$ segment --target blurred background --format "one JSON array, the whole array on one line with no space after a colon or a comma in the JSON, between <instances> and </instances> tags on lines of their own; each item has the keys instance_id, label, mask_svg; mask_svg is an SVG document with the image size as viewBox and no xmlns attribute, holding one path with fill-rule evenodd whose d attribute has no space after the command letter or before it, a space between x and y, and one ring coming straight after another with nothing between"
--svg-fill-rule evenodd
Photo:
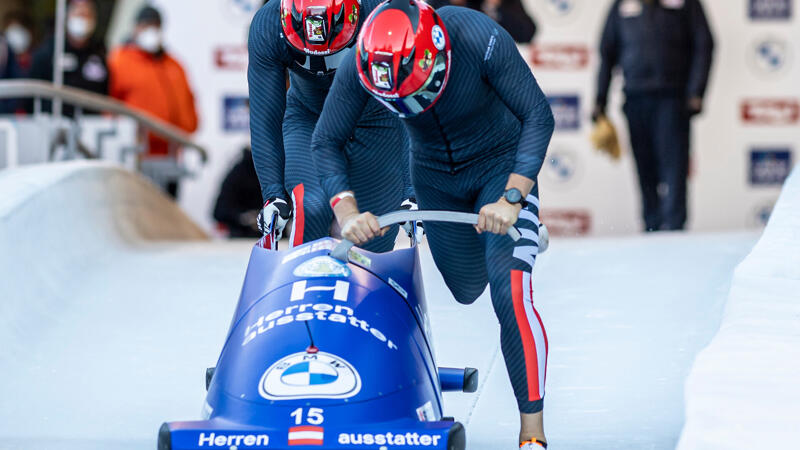
<instances>
[{"instance_id":1,"label":"blurred background","mask_svg":"<svg viewBox=\"0 0 800 450\"><path fill-rule=\"evenodd\" d=\"M252 211L260 207L248 161L249 125L246 42L249 22L262 0L81 0L67 2L65 71L64 84L119 99L129 107L173 126L157 137L152 124L107 108L74 108L66 101L62 118L52 117L48 96L38 92L20 101L3 100L3 115L0 121L0 168L58 159L97 158L112 160L144 173L177 198L182 208L206 230L220 236L248 234L248 229L236 231L226 207ZM701 113L692 121L688 229L703 231L763 227L797 156L800 134L800 72L797 60L800 35L795 1L789 0L701 0L714 41L713 62ZM605 111L619 134L621 156L617 159L595 149L590 139L594 126L601 37L613 0L492 0L462 3L485 11L513 34L550 101L557 119L557 130L540 178L544 218L554 235L578 236L632 234L644 229L637 171L629 144L628 122L621 110L623 78L616 69ZM14 56L0 60L17 67L3 78L53 80L52 65L57 0L4 0L0 5L4 42ZM161 44L170 64L142 60L126 48ZM139 33L150 24L162 30L157 44L147 44L152 35ZM222 190L223 182L233 169L234 180L251 179ZM140 17L146 5L154 6L156 15ZM230 205L231 197L248 199L242 205ZM89 17L84 25L71 17ZM621 9L638 3L622 1Z\"/></svg>"}]
</instances>

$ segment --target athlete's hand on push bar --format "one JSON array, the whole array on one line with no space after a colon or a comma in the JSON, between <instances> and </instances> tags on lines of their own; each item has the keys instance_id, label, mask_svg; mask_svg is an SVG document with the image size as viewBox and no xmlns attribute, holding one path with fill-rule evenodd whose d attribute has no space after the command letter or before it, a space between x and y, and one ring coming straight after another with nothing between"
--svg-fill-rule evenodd
<instances>
[{"instance_id":1,"label":"athlete's hand on push bar","mask_svg":"<svg viewBox=\"0 0 800 450\"><path fill-rule=\"evenodd\" d=\"M388 227L383 229L380 228L377 218L373 214L368 212L362 213L359 212L355 198L352 192L345 191L332 198L330 203L332 208L341 228L342 237L352 242L357 245L362 245L377 237L382 236L388 231Z\"/></svg>"},{"instance_id":2,"label":"athlete's hand on push bar","mask_svg":"<svg viewBox=\"0 0 800 450\"><path fill-rule=\"evenodd\" d=\"M521 205L517 204L509 204L506 200L502 199L494 203L488 204L482 207L479 213L478 224L474 227L478 233L487 232L503 235L507 234L508 229L517 222L519 214L521 210Z\"/></svg>"}]
</instances>

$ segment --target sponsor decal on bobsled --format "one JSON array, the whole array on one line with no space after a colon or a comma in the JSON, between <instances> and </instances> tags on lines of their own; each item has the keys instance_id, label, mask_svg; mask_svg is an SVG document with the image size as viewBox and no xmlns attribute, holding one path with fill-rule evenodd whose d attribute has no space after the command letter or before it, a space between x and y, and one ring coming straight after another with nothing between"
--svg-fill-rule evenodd
<instances>
[{"instance_id":1,"label":"sponsor decal on bobsled","mask_svg":"<svg viewBox=\"0 0 800 450\"><path fill-rule=\"evenodd\" d=\"M215 433L211 432L207 434L203 432L199 434L198 447L210 447L233 448L252 447L256 446L261 447L266 447L269 443L269 436L266 434L229 434Z\"/></svg>"},{"instance_id":2,"label":"sponsor decal on bobsled","mask_svg":"<svg viewBox=\"0 0 800 450\"><path fill-rule=\"evenodd\" d=\"M361 390L361 382L360 375L354 367L342 358L329 353L322 352L314 353L300 352L282 358L267 369L259 381L259 394L264 398L270 400L284 400L314 398L344 399L355 396Z\"/></svg>"},{"instance_id":3,"label":"sponsor decal on bobsled","mask_svg":"<svg viewBox=\"0 0 800 450\"><path fill-rule=\"evenodd\" d=\"M344 305L321 302L295 304L273 311L266 315L259 316L254 323L249 324L245 328L243 341L241 345L245 346L257 337L275 328L294 322L321 321L352 326L372 335L376 339L385 344L388 348L398 350L397 345L380 330L372 326L366 321L356 317L353 308ZM307 293L313 291L332 293L332 300L339 302L346 302L350 283L339 279L333 286L308 286L308 279L293 283L290 299L291 302L301 302Z\"/></svg>"},{"instance_id":4,"label":"sponsor decal on bobsled","mask_svg":"<svg viewBox=\"0 0 800 450\"><path fill-rule=\"evenodd\" d=\"M442 436L440 435L412 432L408 432L400 434L396 434L389 432L384 433L340 433L338 437L338 443L341 445L363 445L368 446L372 445L385 446L438 446Z\"/></svg>"},{"instance_id":5,"label":"sponsor decal on bobsled","mask_svg":"<svg viewBox=\"0 0 800 450\"><path fill-rule=\"evenodd\" d=\"M424 404L416 409L416 413L419 420L423 422L436 421L436 415L433 408L431 401L428 401Z\"/></svg>"},{"instance_id":6,"label":"sponsor decal on bobsled","mask_svg":"<svg viewBox=\"0 0 800 450\"><path fill-rule=\"evenodd\" d=\"M351 270L343 263L329 256L319 256L303 263L294 269L293 275L300 277L341 277L345 278L351 276Z\"/></svg>"}]
</instances>

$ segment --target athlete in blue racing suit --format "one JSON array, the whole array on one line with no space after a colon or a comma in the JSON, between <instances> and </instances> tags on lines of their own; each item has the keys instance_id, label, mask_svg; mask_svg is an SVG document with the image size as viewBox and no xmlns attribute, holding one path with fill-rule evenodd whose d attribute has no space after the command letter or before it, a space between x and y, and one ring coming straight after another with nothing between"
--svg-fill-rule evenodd
<instances>
[{"instance_id":1,"label":"athlete in blue racing suit","mask_svg":"<svg viewBox=\"0 0 800 450\"><path fill-rule=\"evenodd\" d=\"M547 342L542 323L533 304L532 269L538 250L539 200L535 184L555 125L548 102L509 34L482 13L459 7L446 6L434 12L427 4L413 0L391 0L381 5L367 20L352 56L341 65L313 136L313 153L327 196L333 197L350 188L346 183L347 138L374 96L401 117L411 139L411 175L420 208L479 212L481 218L476 229L460 224L426 223L426 232L435 263L456 299L465 305L474 301L489 283L493 305L501 326L501 345L521 415L520 443L528 448L546 447L542 421ZM361 212L346 198L333 209L343 228L343 236L359 244L381 234L373 215ZM503 234L515 222L524 237L516 243Z\"/></svg>"},{"instance_id":2,"label":"athlete in blue racing suit","mask_svg":"<svg viewBox=\"0 0 800 450\"><path fill-rule=\"evenodd\" d=\"M252 147L254 163L260 183L265 207L258 224L267 237L261 243L268 246L273 231L280 235L291 213L290 196L294 211L294 225L290 244L297 245L329 235L333 217L327 198L323 194L310 153L312 133L333 80L336 67L348 52L364 19L378 4L378 0L357 0L331 1L327 8L309 0L272 0L256 13L250 28L248 77L250 94ZM347 156L346 172L363 208L383 213L398 209L403 201L413 196L408 177L408 138L399 120L374 100L370 100L347 137L343 150ZM366 249L379 252L392 250L396 229L371 243ZM275 215L277 230L271 230L271 220ZM290 85L287 93L285 78L288 69Z\"/></svg>"}]
</instances>

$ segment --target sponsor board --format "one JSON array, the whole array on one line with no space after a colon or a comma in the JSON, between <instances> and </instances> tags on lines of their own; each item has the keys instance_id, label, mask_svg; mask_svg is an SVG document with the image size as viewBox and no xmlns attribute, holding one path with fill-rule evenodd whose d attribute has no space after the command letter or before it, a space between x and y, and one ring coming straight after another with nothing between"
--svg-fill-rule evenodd
<instances>
[{"instance_id":1,"label":"sponsor board","mask_svg":"<svg viewBox=\"0 0 800 450\"><path fill-rule=\"evenodd\" d=\"M762 204L754 208L751 218L751 226L758 227L764 227L767 225L775 206L775 201L773 201L768 203Z\"/></svg>"},{"instance_id":2,"label":"sponsor board","mask_svg":"<svg viewBox=\"0 0 800 450\"><path fill-rule=\"evenodd\" d=\"M220 3L223 9L223 15L233 22L238 23L244 23L249 24L253 16L264 3L263 0L224 0L218 3Z\"/></svg>"},{"instance_id":3,"label":"sponsor board","mask_svg":"<svg viewBox=\"0 0 800 450\"><path fill-rule=\"evenodd\" d=\"M575 153L570 150L556 147L548 152L542 170L544 176L555 184L563 187L573 185L580 171L579 163L579 159Z\"/></svg>"},{"instance_id":4,"label":"sponsor board","mask_svg":"<svg viewBox=\"0 0 800 450\"><path fill-rule=\"evenodd\" d=\"M747 124L766 125L795 125L800 123L800 102L796 99L744 99L741 105L741 118L743 122Z\"/></svg>"},{"instance_id":5,"label":"sponsor board","mask_svg":"<svg viewBox=\"0 0 800 450\"><path fill-rule=\"evenodd\" d=\"M590 212L585 210L568 210L562 209L558 210L548 209L544 209L541 213L541 221L546 224L550 235L560 237L571 237L586 236L591 232L592 226L592 217Z\"/></svg>"},{"instance_id":6,"label":"sponsor board","mask_svg":"<svg viewBox=\"0 0 800 450\"><path fill-rule=\"evenodd\" d=\"M754 20L789 20L792 16L792 4L793 0L749 0L749 5L748 10L750 18Z\"/></svg>"},{"instance_id":7,"label":"sponsor board","mask_svg":"<svg viewBox=\"0 0 800 450\"><path fill-rule=\"evenodd\" d=\"M750 153L750 161L749 180L751 185L758 186L781 186L788 177L791 171L792 165L792 153L790 149L786 148L753 148Z\"/></svg>"},{"instance_id":8,"label":"sponsor board","mask_svg":"<svg viewBox=\"0 0 800 450\"><path fill-rule=\"evenodd\" d=\"M356 369L344 359L332 354L324 352L311 353L299 352L285 357L277 361L266 370L260 379L258 388L260 396L269 400L289 400L311 398L343 399L355 396L361 390L361 381L360 376Z\"/></svg>"},{"instance_id":9,"label":"sponsor board","mask_svg":"<svg viewBox=\"0 0 800 450\"><path fill-rule=\"evenodd\" d=\"M223 130L227 132L249 132L249 125L250 113L248 96L225 96L223 99Z\"/></svg>"},{"instance_id":10,"label":"sponsor board","mask_svg":"<svg viewBox=\"0 0 800 450\"><path fill-rule=\"evenodd\" d=\"M293 446L319 446L323 445L324 437L324 428L316 426L297 426L289 428L288 433L288 445Z\"/></svg>"},{"instance_id":11,"label":"sponsor board","mask_svg":"<svg viewBox=\"0 0 800 450\"><path fill-rule=\"evenodd\" d=\"M577 17L578 10L582 6L583 0L536 0L540 5L537 11L542 10L551 22L560 23L570 22Z\"/></svg>"},{"instance_id":12,"label":"sponsor board","mask_svg":"<svg viewBox=\"0 0 800 450\"><path fill-rule=\"evenodd\" d=\"M375 445L382 446L401 446L408 447L413 446L434 447L438 446L443 437L440 435L413 432L399 433L385 432L387 433L340 433L338 437L338 443L341 445L358 445L371 446Z\"/></svg>"},{"instance_id":13,"label":"sponsor board","mask_svg":"<svg viewBox=\"0 0 800 450\"><path fill-rule=\"evenodd\" d=\"M556 131L574 131L579 130L581 125L580 114L580 97L576 95L558 95L554 96L548 96L548 100L555 119L555 127Z\"/></svg>"},{"instance_id":14,"label":"sponsor board","mask_svg":"<svg viewBox=\"0 0 800 450\"><path fill-rule=\"evenodd\" d=\"M212 448L216 447L228 449L235 448L260 447L266 447L269 443L269 436L266 434L235 434L215 433L211 432L207 434L201 431L198 440L198 447L207 447Z\"/></svg>"},{"instance_id":15,"label":"sponsor board","mask_svg":"<svg viewBox=\"0 0 800 450\"><path fill-rule=\"evenodd\" d=\"M535 68L546 70L569 71L576 71L586 69L588 65L590 53L589 48L583 44L537 44L532 47L531 54L531 62Z\"/></svg>"},{"instance_id":16,"label":"sponsor board","mask_svg":"<svg viewBox=\"0 0 800 450\"><path fill-rule=\"evenodd\" d=\"M246 45L223 45L215 48L213 51L214 66L219 70L240 71L246 71L248 64L248 50Z\"/></svg>"},{"instance_id":17,"label":"sponsor board","mask_svg":"<svg viewBox=\"0 0 800 450\"><path fill-rule=\"evenodd\" d=\"M750 66L756 74L767 77L771 77L780 75L786 72L791 62L791 56L792 48L789 42L779 37L770 36L758 39L753 43L749 52L749 58Z\"/></svg>"}]
</instances>

